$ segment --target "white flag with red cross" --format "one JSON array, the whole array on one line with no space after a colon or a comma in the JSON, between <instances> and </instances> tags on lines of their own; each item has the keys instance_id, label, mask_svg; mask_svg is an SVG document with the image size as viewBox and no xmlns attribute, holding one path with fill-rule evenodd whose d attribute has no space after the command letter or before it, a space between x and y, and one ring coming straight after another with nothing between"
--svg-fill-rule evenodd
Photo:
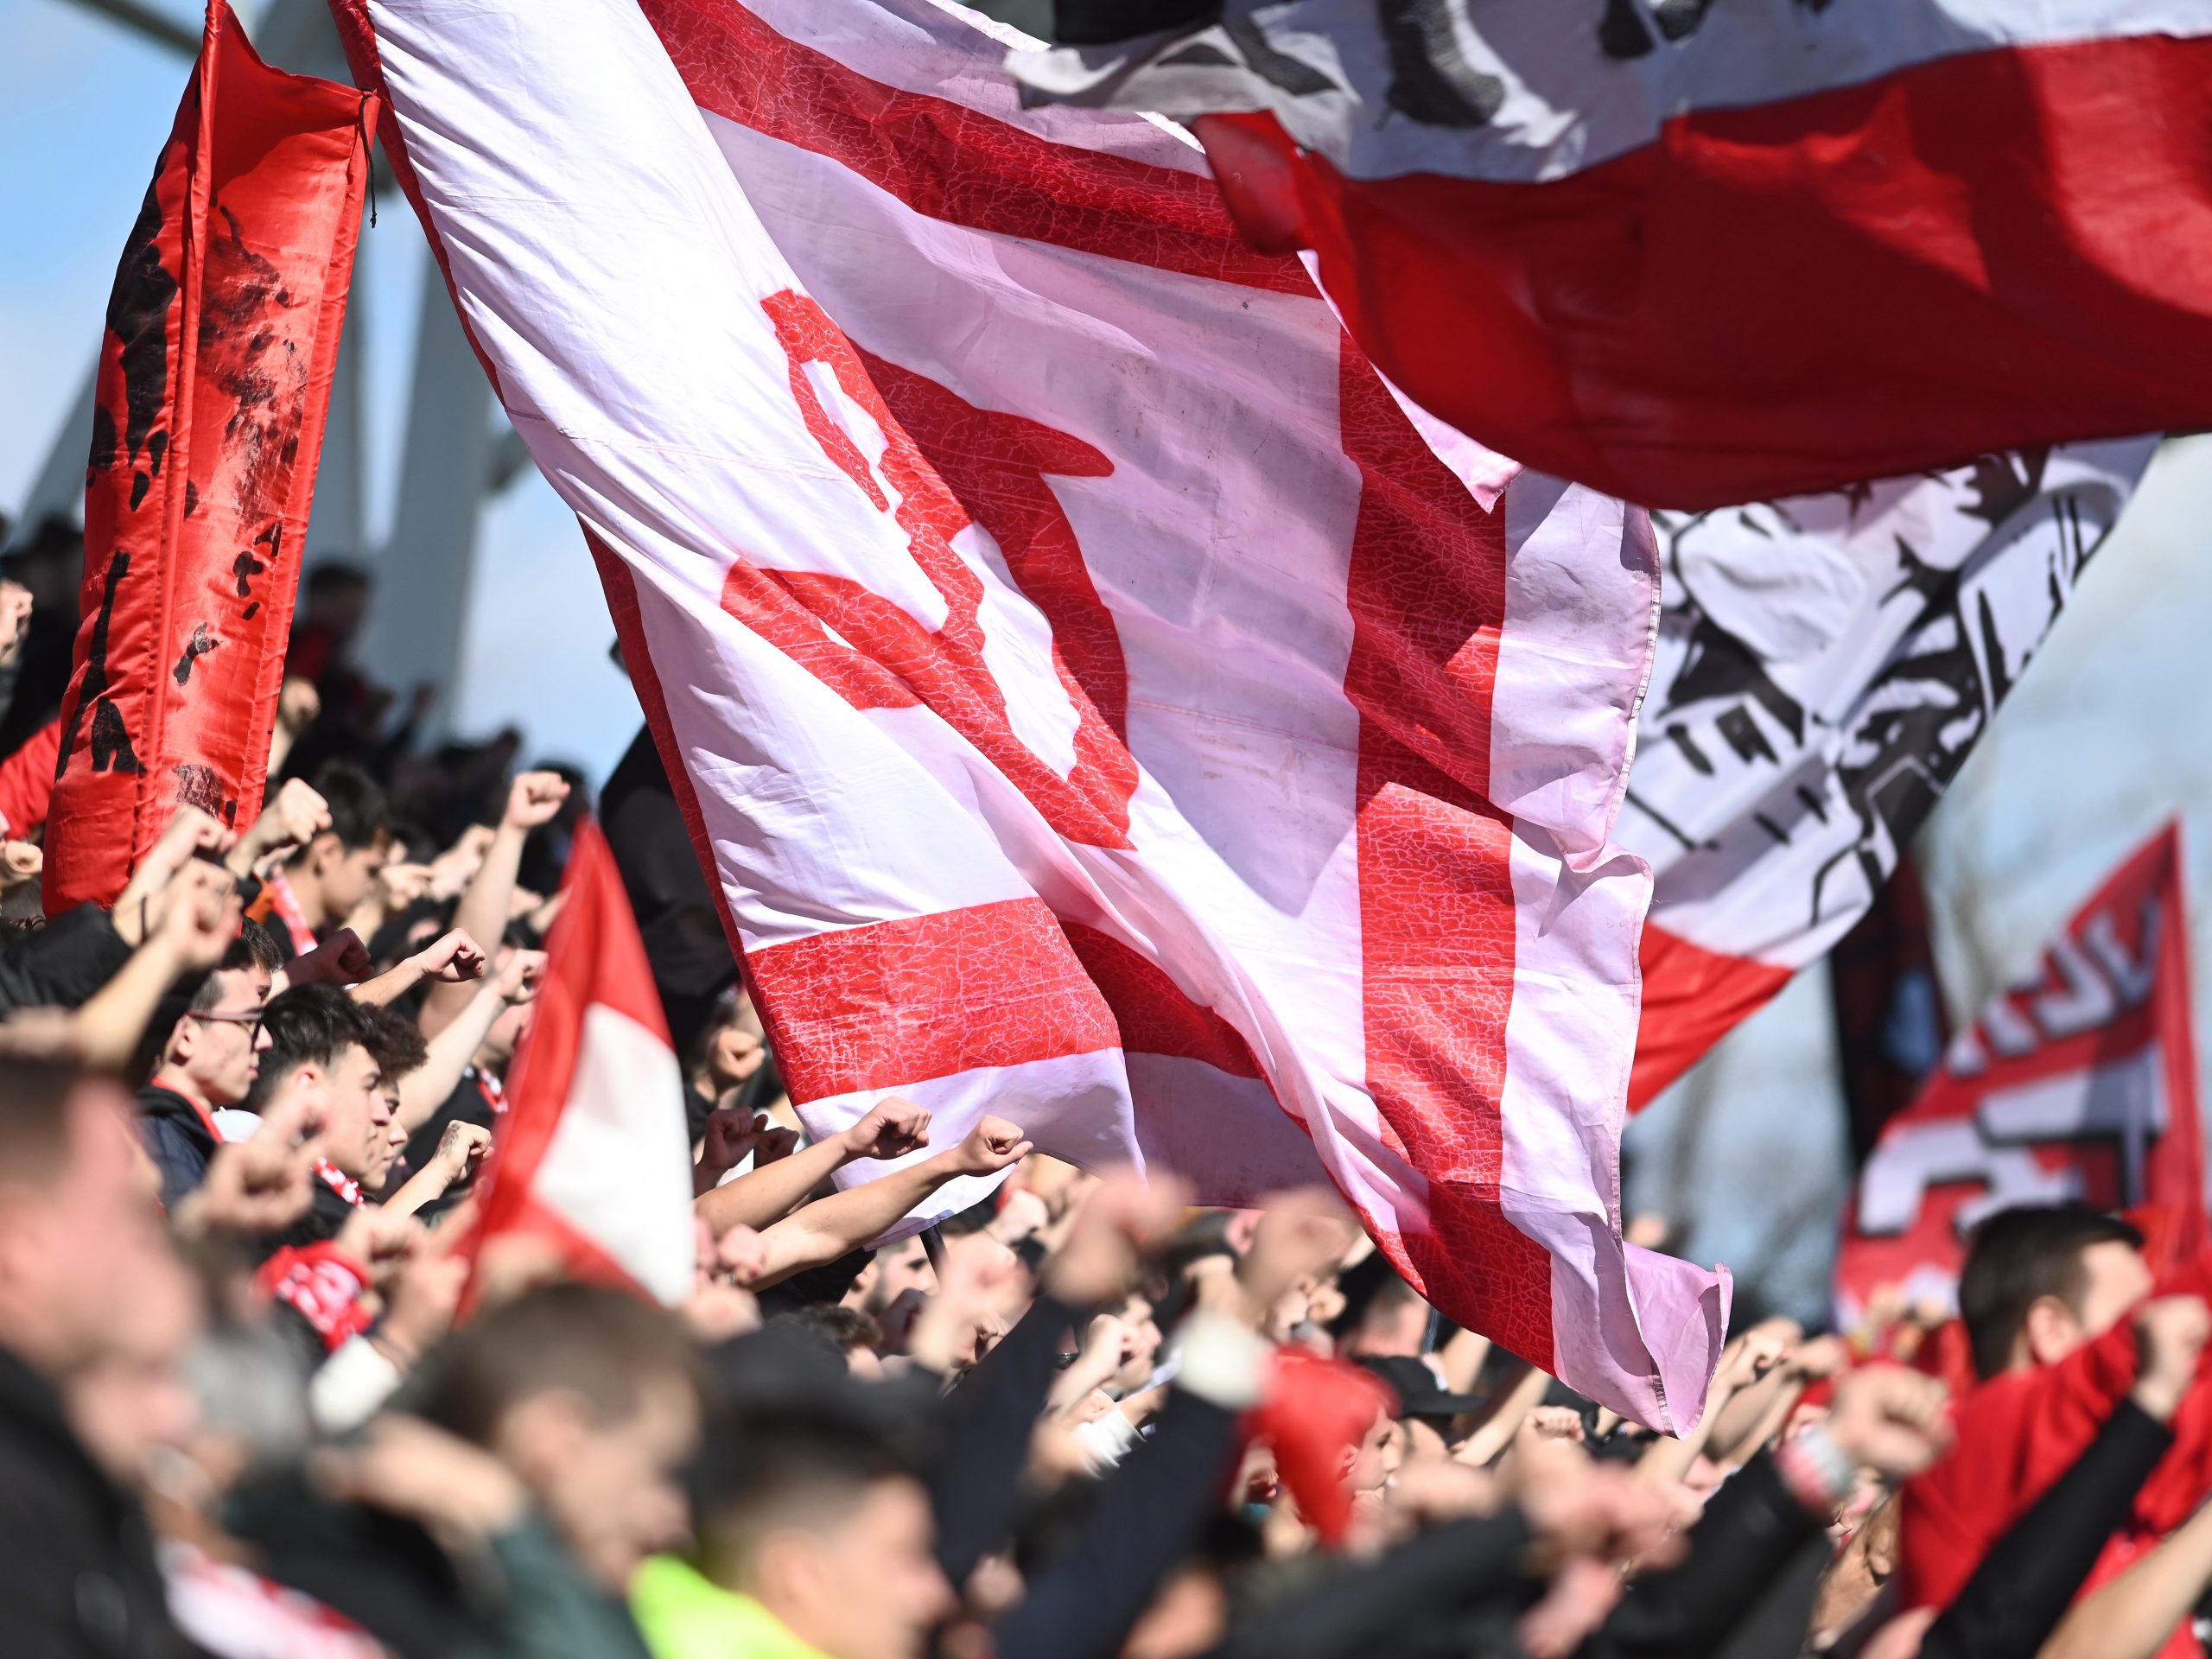
<instances>
[{"instance_id":1,"label":"white flag with red cross","mask_svg":"<svg viewBox=\"0 0 2212 1659\"><path fill-rule=\"evenodd\" d=\"M1505 467L1464 482L1424 442L1294 259L1256 254L1237 235L1196 149L1173 130L1130 115L1021 109L996 39L969 13L925 0L334 0L359 79L391 93L394 157L517 431L587 530L637 684L801 1115L817 1134L845 1127L895 1088L957 1137L988 1110L1015 1118L1044 1151L1084 1164L1160 1162L1225 1205L1325 1176L1349 1198L1398 1268L1445 1310L1642 1421L1694 1422L1726 1320L1726 1277L1622 1244L1617 1137L1634 1038L1646 870L1608 842L1653 645L1656 557L1646 516L1592 492ZM931 1214L982 1196L956 1182Z\"/></svg>"}]
</instances>

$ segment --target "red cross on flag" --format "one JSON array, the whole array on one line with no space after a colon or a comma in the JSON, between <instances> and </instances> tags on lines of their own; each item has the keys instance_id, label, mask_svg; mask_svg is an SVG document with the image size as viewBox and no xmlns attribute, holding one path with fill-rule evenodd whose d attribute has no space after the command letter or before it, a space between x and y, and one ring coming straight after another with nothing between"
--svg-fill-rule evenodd
<instances>
[{"instance_id":1,"label":"red cross on flag","mask_svg":"<svg viewBox=\"0 0 2212 1659\"><path fill-rule=\"evenodd\" d=\"M1608 842L1650 653L1657 568L1645 514L1509 464L1455 469L1430 448L1294 259L1251 251L1184 137L1132 115L1021 109L996 39L961 9L920 0L338 0L358 78L392 93L400 171L516 428L590 537L630 666L800 1114L817 1134L844 1128L894 1089L956 1138L988 1110L1072 1162L1169 1166L1224 1205L1326 1178L1351 1198L1391 1260L1445 1310L1639 1421L1679 1427L1695 1421L1726 1318L1726 1276L1622 1244L1617 1142L1637 1020L1637 938L1650 880ZM984 1196L970 1181L938 1193L938 1215Z\"/></svg>"}]
</instances>

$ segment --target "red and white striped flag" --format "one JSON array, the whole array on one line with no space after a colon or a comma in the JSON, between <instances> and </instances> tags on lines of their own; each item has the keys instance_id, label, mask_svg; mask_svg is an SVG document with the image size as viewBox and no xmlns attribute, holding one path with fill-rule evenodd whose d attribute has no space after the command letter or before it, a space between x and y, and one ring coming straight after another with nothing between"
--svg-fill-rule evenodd
<instances>
[{"instance_id":1,"label":"red and white striped flag","mask_svg":"<svg viewBox=\"0 0 2212 1659\"><path fill-rule=\"evenodd\" d=\"M523 1238L549 1251L572 1277L632 1289L672 1306L693 1289L696 1243L690 1208L692 1162L683 1099L683 1084L627 896L601 831L588 820L576 836L563 887L567 899L548 939L548 959L529 1031L517 1053L498 1129L473 1249L480 1255L497 1240Z\"/></svg>"},{"instance_id":2,"label":"red and white striped flag","mask_svg":"<svg viewBox=\"0 0 2212 1659\"><path fill-rule=\"evenodd\" d=\"M2212 424L2212 130L2201 90L2212 69L2212 0L1055 0L1061 48L1011 60L1033 95L1191 118L1240 220L1263 246L1313 249L1327 289L1376 364L1427 410L1520 460L1654 506L1705 509L1958 464L1993 451Z\"/></svg>"},{"instance_id":3,"label":"red and white striped flag","mask_svg":"<svg viewBox=\"0 0 2212 1659\"><path fill-rule=\"evenodd\" d=\"M1043 1150L1085 1164L1158 1160L1230 1205L1326 1173L1405 1272L1447 1312L1644 1422L1694 1422L1726 1319L1726 1278L1622 1246L1616 1144L1637 1016L1636 946L1649 875L1607 842L1652 645L1656 557L1645 516L1555 480L1491 472L1478 499L1430 451L1295 262L1250 251L1181 137L1127 115L1021 110L995 37L931 0L334 0L359 79L391 93L399 166L518 431L588 531L638 684L803 1116L829 1132L896 1088L956 1136L988 1109L1015 1118Z\"/></svg>"}]
</instances>

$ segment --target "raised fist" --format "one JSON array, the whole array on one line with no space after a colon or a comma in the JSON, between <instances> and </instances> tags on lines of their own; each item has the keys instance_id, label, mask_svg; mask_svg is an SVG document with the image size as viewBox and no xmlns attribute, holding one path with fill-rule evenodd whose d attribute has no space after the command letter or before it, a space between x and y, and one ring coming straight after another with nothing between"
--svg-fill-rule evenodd
<instances>
[{"instance_id":1,"label":"raised fist","mask_svg":"<svg viewBox=\"0 0 2212 1659\"><path fill-rule=\"evenodd\" d=\"M931 1114L912 1103L895 1096L877 1103L861 1120L842 1133L849 1154L852 1158L886 1160L902 1157L928 1144Z\"/></svg>"},{"instance_id":2,"label":"raised fist","mask_svg":"<svg viewBox=\"0 0 2212 1659\"><path fill-rule=\"evenodd\" d=\"M505 826L526 831L550 822L558 813L569 793L569 785L556 773L541 771L520 773L512 784L504 819Z\"/></svg>"},{"instance_id":3,"label":"raised fist","mask_svg":"<svg viewBox=\"0 0 2212 1659\"><path fill-rule=\"evenodd\" d=\"M957 1173L980 1176L993 1174L1018 1162L1034 1148L1019 1127L1005 1119L986 1115L950 1155Z\"/></svg>"}]
</instances>

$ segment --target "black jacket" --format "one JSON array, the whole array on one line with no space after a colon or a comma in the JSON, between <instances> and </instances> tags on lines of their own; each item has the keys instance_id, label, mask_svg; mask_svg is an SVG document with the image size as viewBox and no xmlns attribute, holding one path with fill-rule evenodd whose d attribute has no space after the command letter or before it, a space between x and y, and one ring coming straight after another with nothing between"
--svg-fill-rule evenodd
<instances>
[{"instance_id":1,"label":"black jacket","mask_svg":"<svg viewBox=\"0 0 2212 1659\"><path fill-rule=\"evenodd\" d=\"M0 1013L30 1006L79 1007L106 983L130 957L132 949L118 935L106 912L89 903L63 913L41 928L11 938L0 950Z\"/></svg>"},{"instance_id":2,"label":"black jacket","mask_svg":"<svg viewBox=\"0 0 2212 1659\"><path fill-rule=\"evenodd\" d=\"M138 1091L137 1101L142 1140L161 1177L162 1206L173 1214L180 1202L202 1184L218 1144L198 1109L182 1095L168 1089L149 1085Z\"/></svg>"},{"instance_id":3,"label":"black jacket","mask_svg":"<svg viewBox=\"0 0 2212 1659\"><path fill-rule=\"evenodd\" d=\"M170 1624L148 1525L136 1499L114 1485L85 1451L65 1419L60 1401L45 1380L3 1348L0 1348L0 1651L11 1659L181 1659L196 1652Z\"/></svg>"}]
</instances>

